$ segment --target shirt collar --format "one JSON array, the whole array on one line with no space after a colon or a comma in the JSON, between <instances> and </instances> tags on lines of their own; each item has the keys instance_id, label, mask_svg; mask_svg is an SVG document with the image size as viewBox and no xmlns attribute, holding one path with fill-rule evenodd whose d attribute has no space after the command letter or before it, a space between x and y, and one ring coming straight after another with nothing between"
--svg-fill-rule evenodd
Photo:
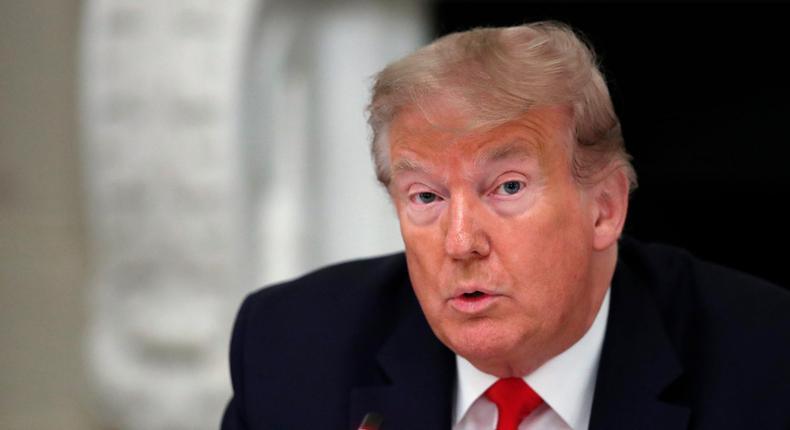
<instances>
[{"instance_id":1,"label":"shirt collar","mask_svg":"<svg viewBox=\"0 0 790 430\"><path fill-rule=\"evenodd\" d=\"M525 382L573 429L583 429L588 427L591 410L598 364L608 317L610 293L608 289L593 323L581 339L566 350L551 359L534 371L524 377ZM454 425L458 423L464 416L474 401L484 393L498 378L480 371L464 358L456 355L457 377Z\"/></svg>"}]
</instances>

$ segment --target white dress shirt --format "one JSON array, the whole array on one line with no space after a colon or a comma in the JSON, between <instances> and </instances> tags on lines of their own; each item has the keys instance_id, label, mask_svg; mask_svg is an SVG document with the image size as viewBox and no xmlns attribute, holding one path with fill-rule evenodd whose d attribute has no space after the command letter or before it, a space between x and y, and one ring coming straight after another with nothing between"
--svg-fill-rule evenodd
<instances>
[{"instance_id":1,"label":"white dress shirt","mask_svg":"<svg viewBox=\"0 0 790 430\"><path fill-rule=\"evenodd\" d=\"M523 420L519 426L519 430L567 429L578 430L586 430L589 424L596 377L609 309L609 290L608 290L593 323L584 336L569 348L551 359L523 379L545 402ZM464 358L456 355L457 373L453 430L491 430L496 428L497 412L495 404L482 395L498 378L480 371Z\"/></svg>"}]
</instances>

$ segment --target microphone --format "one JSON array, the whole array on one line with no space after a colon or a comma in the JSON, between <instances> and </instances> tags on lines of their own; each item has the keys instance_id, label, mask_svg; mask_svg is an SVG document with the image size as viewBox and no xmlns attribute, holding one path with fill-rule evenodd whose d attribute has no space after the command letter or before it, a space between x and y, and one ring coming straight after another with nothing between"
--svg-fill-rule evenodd
<instances>
[{"instance_id":1,"label":"microphone","mask_svg":"<svg viewBox=\"0 0 790 430\"><path fill-rule=\"evenodd\" d=\"M361 423L358 430L379 430L380 426L383 421L383 417L377 413L371 412L366 414Z\"/></svg>"}]
</instances>

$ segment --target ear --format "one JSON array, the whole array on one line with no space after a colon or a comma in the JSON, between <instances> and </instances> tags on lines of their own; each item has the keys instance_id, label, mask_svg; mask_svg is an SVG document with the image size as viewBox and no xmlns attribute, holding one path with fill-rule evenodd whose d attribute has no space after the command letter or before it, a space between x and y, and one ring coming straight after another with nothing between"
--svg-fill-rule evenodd
<instances>
[{"instance_id":1,"label":"ear","mask_svg":"<svg viewBox=\"0 0 790 430\"><path fill-rule=\"evenodd\" d=\"M593 248L599 251L605 250L617 242L622 232L627 214L629 193L629 182L623 168L617 168L608 173L606 177L594 186L594 194L595 216L593 228Z\"/></svg>"}]
</instances>

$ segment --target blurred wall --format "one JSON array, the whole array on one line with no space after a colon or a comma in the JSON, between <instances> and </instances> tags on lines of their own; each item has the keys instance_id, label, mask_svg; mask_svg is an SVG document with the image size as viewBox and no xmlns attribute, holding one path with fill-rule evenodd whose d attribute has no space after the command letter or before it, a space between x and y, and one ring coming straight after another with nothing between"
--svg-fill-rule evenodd
<instances>
[{"instance_id":1,"label":"blurred wall","mask_svg":"<svg viewBox=\"0 0 790 430\"><path fill-rule=\"evenodd\" d=\"M371 75L387 62L421 44L425 35L421 1L345 0L325 3L242 0L220 3L191 0L172 2L109 0L0 2L0 246L0 429L214 428L229 394L226 359L230 324L242 294L260 285L293 276L328 262L400 248L394 215L374 179L368 155L363 111ZM178 264L217 254L229 264ZM204 328L218 335L193 339L187 335ZM199 209L184 213L185 203L196 203ZM292 208L302 223L282 214ZM218 246L229 239L233 253ZM211 227L217 219L228 231ZM294 177L308 178L295 188Z\"/></svg>"},{"instance_id":2,"label":"blurred wall","mask_svg":"<svg viewBox=\"0 0 790 430\"><path fill-rule=\"evenodd\" d=\"M375 184L363 114L371 75L383 65L420 44L424 20L419 0L252 1L158 0L86 0L81 13L79 87L82 166L91 265L88 374L99 404L100 420L115 429L215 429L230 394L226 353L232 320L244 294L268 282L295 276L329 262L399 249L397 223L383 191Z\"/></svg>"},{"instance_id":3,"label":"blurred wall","mask_svg":"<svg viewBox=\"0 0 790 430\"><path fill-rule=\"evenodd\" d=\"M87 403L82 364L83 329L86 312L85 285L86 262L76 125L76 37L81 3L76 0L47 1L41 0L19 1L3 0L0 10L0 346L0 428L7 430L24 429L95 429Z\"/></svg>"}]
</instances>

